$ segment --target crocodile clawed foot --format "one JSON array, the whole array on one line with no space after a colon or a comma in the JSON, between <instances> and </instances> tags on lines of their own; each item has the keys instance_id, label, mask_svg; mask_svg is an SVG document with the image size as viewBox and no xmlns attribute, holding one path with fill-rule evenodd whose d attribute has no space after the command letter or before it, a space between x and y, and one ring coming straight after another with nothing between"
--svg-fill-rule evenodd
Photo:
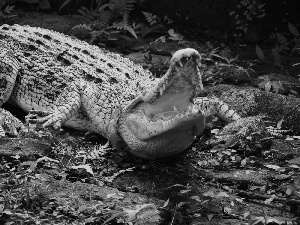
<instances>
[{"instance_id":1,"label":"crocodile clawed foot","mask_svg":"<svg viewBox=\"0 0 300 225\"><path fill-rule=\"evenodd\" d=\"M0 108L0 136L4 136L7 134L11 136L17 136L19 131L25 130L25 127L21 121L15 117L9 112L5 110Z\"/></svg>"},{"instance_id":2,"label":"crocodile clawed foot","mask_svg":"<svg viewBox=\"0 0 300 225\"><path fill-rule=\"evenodd\" d=\"M56 130L60 129L62 125L62 117L53 112L44 111L38 110L30 110L28 115L26 117L26 121L27 123L40 124L45 128L47 127L51 127Z\"/></svg>"}]
</instances>

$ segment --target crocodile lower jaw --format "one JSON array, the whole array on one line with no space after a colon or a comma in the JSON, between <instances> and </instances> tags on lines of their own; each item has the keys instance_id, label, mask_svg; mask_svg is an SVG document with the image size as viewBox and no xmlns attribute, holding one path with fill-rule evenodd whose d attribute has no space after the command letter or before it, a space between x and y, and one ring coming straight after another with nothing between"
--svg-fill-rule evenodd
<instances>
[{"instance_id":1,"label":"crocodile lower jaw","mask_svg":"<svg viewBox=\"0 0 300 225\"><path fill-rule=\"evenodd\" d=\"M132 134L138 139L142 141L145 141L156 138L158 136L166 134L175 133L185 133L191 136L195 136L201 133L201 126L199 125L203 119L203 112L197 109L192 107L194 106L189 106L186 110L181 112L175 111L169 111L157 114L152 118L148 117L143 110L137 110L134 112L127 115L124 124L130 129Z\"/></svg>"},{"instance_id":2,"label":"crocodile lower jaw","mask_svg":"<svg viewBox=\"0 0 300 225\"><path fill-rule=\"evenodd\" d=\"M201 134L205 126L205 118L202 112L195 109L190 108L184 112L168 112L166 116L159 115L161 118L153 120L146 115L142 110L138 110L133 113L129 114L121 119L121 123L119 130L131 153L139 157L148 159L165 157L175 155L181 152L191 145L194 140L195 136Z\"/></svg>"}]
</instances>

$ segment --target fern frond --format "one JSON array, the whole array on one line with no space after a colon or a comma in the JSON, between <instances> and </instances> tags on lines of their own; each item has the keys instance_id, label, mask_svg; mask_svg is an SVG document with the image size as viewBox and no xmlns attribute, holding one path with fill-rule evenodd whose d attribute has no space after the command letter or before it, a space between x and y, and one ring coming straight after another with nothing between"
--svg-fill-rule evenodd
<instances>
[{"instance_id":1,"label":"fern frond","mask_svg":"<svg viewBox=\"0 0 300 225\"><path fill-rule=\"evenodd\" d=\"M75 26L71 29L74 30L82 30L91 31L92 29L91 30L91 25L89 24L80 24Z\"/></svg>"},{"instance_id":2,"label":"fern frond","mask_svg":"<svg viewBox=\"0 0 300 225\"><path fill-rule=\"evenodd\" d=\"M0 10L6 5L6 1L4 0L0 0Z\"/></svg>"},{"instance_id":3,"label":"fern frond","mask_svg":"<svg viewBox=\"0 0 300 225\"><path fill-rule=\"evenodd\" d=\"M77 37L77 38L84 39L89 36L90 32L92 31L91 26L90 24L81 24L74 26L71 30L71 34Z\"/></svg>"},{"instance_id":4,"label":"fern frond","mask_svg":"<svg viewBox=\"0 0 300 225\"><path fill-rule=\"evenodd\" d=\"M142 12L145 17L147 21L151 26L159 22L160 20L161 19L157 16L151 13L142 11Z\"/></svg>"},{"instance_id":5,"label":"fern frond","mask_svg":"<svg viewBox=\"0 0 300 225\"><path fill-rule=\"evenodd\" d=\"M109 4L112 11L118 14L122 15L124 23L127 23L130 11L132 11L135 7L136 0L111 0Z\"/></svg>"},{"instance_id":6,"label":"fern frond","mask_svg":"<svg viewBox=\"0 0 300 225\"><path fill-rule=\"evenodd\" d=\"M133 27L126 22L125 24L124 21L122 21L118 23L114 23L112 27L111 25L111 28L114 28L118 30L123 30L127 31L131 34L136 38L138 38Z\"/></svg>"},{"instance_id":7,"label":"fern frond","mask_svg":"<svg viewBox=\"0 0 300 225\"><path fill-rule=\"evenodd\" d=\"M92 23L92 27L97 30L100 30L110 25L112 18L112 12L110 11L102 11L98 19L93 22Z\"/></svg>"}]
</instances>

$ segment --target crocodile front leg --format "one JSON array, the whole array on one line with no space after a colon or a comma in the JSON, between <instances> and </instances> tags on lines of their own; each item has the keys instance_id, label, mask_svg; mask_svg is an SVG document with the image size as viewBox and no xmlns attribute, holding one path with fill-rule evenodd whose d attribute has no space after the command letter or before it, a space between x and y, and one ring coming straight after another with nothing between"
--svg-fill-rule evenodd
<instances>
[{"instance_id":1,"label":"crocodile front leg","mask_svg":"<svg viewBox=\"0 0 300 225\"><path fill-rule=\"evenodd\" d=\"M0 47L0 107L6 102L7 102L12 94L15 84L18 73L19 73L20 65L19 61L17 60L9 50L3 47ZM5 136L6 133L10 135L16 136L18 134L17 130L24 129L24 127L21 121L13 116L12 114L5 110L0 108L0 136Z\"/></svg>"},{"instance_id":2,"label":"crocodile front leg","mask_svg":"<svg viewBox=\"0 0 300 225\"><path fill-rule=\"evenodd\" d=\"M26 117L26 121L32 123L36 123L43 124L43 127L48 127L52 126L52 127L57 130L70 119L78 113L81 106L81 94L85 88L84 82L76 81L65 88L56 101L55 106L56 106L54 111L31 110L29 115Z\"/></svg>"},{"instance_id":3,"label":"crocodile front leg","mask_svg":"<svg viewBox=\"0 0 300 225\"><path fill-rule=\"evenodd\" d=\"M206 116L206 118L212 116L216 116L228 124L220 130L216 135L206 142L206 144L211 145L215 145L232 140L239 141L246 143L254 143L265 137L272 135L268 130L265 125L260 116L253 116L242 118L235 110L231 109L227 104L220 100L216 98L199 98L194 98L194 104L198 106L199 109L203 111Z\"/></svg>"},{"instance_id":4,"label":"crocodile front leg","mask_svg":"<svg viewBox=\"0 0 300 225\"><path fill-rule=\"evenodd\" d=\"M230 108L226 103L216 98L198 97L193 99L193 103L198 107L198 109L202 111L206 117L215 116L219 117L222 120L227 123L230 123L238 120L242 117L234 110Z\"/></svg>"},{"instance_id":5,"label":"crocodile front leg","mask_svg":"<svg viewBox=\"0 0 300 225\"><path fill-rule=\"evenodd\" d=\"M39 110L31 110L29 115L26 118L27 122L41 124L45 127L51 127L57 130L58 129L63 126L69 127L80 130L86 130L98 133L108 138L116 133L114 126L116 122L113 117L113 112L117 110L115 107L108 104L105 100L113 96L107 96L109 93L113 95L113 89L108 92L103 91L103 86L99 86L92 82L87 82L84 80L79 79L74 81L61 92L53 106L54 109L45 111ZM118 115L116 112L116 119Z\"/></svg>"}]
</instances>

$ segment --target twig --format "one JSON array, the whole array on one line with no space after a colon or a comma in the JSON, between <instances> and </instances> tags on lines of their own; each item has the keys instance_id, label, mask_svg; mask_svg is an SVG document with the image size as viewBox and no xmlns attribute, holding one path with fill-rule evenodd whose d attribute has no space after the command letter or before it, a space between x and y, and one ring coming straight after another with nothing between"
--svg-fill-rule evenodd
<instances>
[{"instance_id":1,"label":"twig","mask_svg":"<svg viewBox=\"0 0 300 225\"><path fill-rule=\"evenodd\" d=\"M269 195L256 194L251 192L241 191L240 190L237 194L238 196L243 197L249 199L253 199L264 200L272 198L273 200L271 201L275 202L279 202L284 203L290 205L300 205L300 200L284 198L277 197L273 197Z\"/></svg>"}]
</instances>

